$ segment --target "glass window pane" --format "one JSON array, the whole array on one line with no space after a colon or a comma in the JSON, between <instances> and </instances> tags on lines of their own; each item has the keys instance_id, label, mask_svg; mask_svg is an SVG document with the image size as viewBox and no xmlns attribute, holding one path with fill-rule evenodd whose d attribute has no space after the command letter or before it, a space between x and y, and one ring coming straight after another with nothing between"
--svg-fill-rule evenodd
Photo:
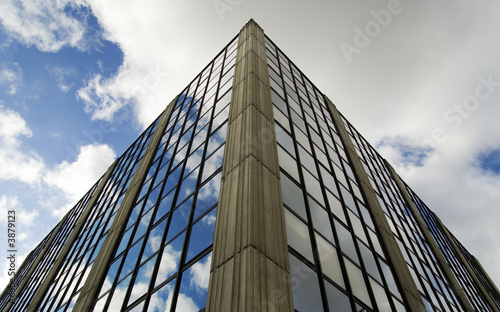
<instances>
[{"instance_id":1,"label":"glass window pane","mask_svg":"<svg viewBox=\"0 0 500 312\"><path fill-rule=\"evenodd\" d=\"M313 157L308 153L299 145L298 152L299 150L300 161L302 165L316 177L318 177L318 174L316 168L315 162Z\"/></svg>"},{"instance_id":2,"label":"glass window pane","mask_svg":"<svg viewBox=\"0 0 500 312\"><path fill-rule=\"evenodd\" d=\"M221 173L219 173L206 183L198 192L198 196L195 209L193 220L195 220L206 211L218 202L219 197L219 193L221 178Z\"/></svg>"},{"instance_id":3,"label":"glass window pane","mask_svg":"<svg viewBox=\"0 0 500 312\"><path fill-rule=\"evenodd\" d=\"M123 303L127 289L131 279L131 275L129 275L126 279L119 284L117 285L115 289L108 308L109 311L121 311L121 307Z\"/></svg>"},{"instance_id":4,"label":"glass window pane","mask_svg":"<svg viewBox=\"0 0 500 312\"><path fill-rule=\"evenodd\" d=\"M287 238L288 244L298 252L304 257L310 261L314 263L314 259L313 257L309 234L307 225L305 224L292 214L289 210L285 209L285 219L287 231Z\"/></svg>"},{"instance_id":5,"label":"glass window pane","mask_svg":"<svg viewBox=\"0 0 500 312\"><path fill-rule=\"evenodd\" d=\"M306 170L303 170L304 180L305 180L306 190L319 202L323 205L325 204L324 201L321 189L322 189L320 185L318 180Z\"/></svg>"},{"instance_id":6,"label":"glass window pane","mask_svg":"<svg viewBox=\"0 0 500 312\"><path fill-rule=\"evenodd\" d=\"M323 273L331 279L336 283L345 289L344 280L342 274L337 251L333 246L320 236L316 234L316 239L318 248L318 252L320 259Z\"/></svg>"},{"instance_id":7,"label":"glass window pane","mask_svg":"<svg viewBox=\"0 0 500 312\"><path fill-rule=\"evenodd\" d=\"M347 259L345 258L345 262L351 288L355 296L369 306L372 307L368 292L361 270L355 265Z\"/></svg>"},{"instance_id":8,"label":"glass window pane","mask_svg":"<svg viewBox=\"0 0 500 312\"><path fill-rule=\"evenodd\" d=\"M147 311L156 312L160 312L169 311L172 299L173 292L176 279L174 279L165 285L151 296L151 297Z\"/></svg>"},{"instance_id":9,"label":"glass window pane","mask_svg":"<svg viewBox=\"0 0 500 312\"><path fill-rule=\"evenodd\" d=\"M370 278L370 284L374 293L376 302L380 311L391 311L391 307L385 291L383 287L374 280Z\"/></svg>"},{"instance_id":10,"label":"glass window pane","mask_svg":"<svg viewBox=\"0 0 500 312\"><path fill-rule=\"evenodd\" d=\"M128 303L132 303L139 298L145 294L148 290L149 284L156 260L156 256L149 261L145 264L140 267L132 289L130 297Z\"/></svg>"},{"instance_id":11,"label":"glass window pane","mask_svg":"<svg viewBox=\"0 0 500 312\"><path fill-rule=\"evenodd\" d=\"M324 311L321 298L317 274L297 258L290 254L290 265L294 307L298 312L307 312Z\"/></svg>"},{"instance_id":12,"label":"glass window pane","mask_svg":"<svg viewBox=\"0 0 500 312\"><path fill-rule=\"evenodd\" d=\"M375 278L380 282L382 283L381 277L375 261L375 259L371 250L362 243L358 241L358 245L360 250L361 255L363 259L364 265L367 272L369 274Z\"/></svg>"},{"instance_id":13,"label":"glass window pane","mask_svg":"<svg viewBox=\"0 0 500 312\"><path fill-rule=\"evenodd\" d=\"M198 311L206 305L210 271L211 259L211 253L210 253L191 266L190 268L183 273L183 275L179 293L179 301L176 307L176 311L184 312L185 311ZM194 310L189 310L189 308L197 308ZM180 308L184 308L184 310L179 310Z\"/></svg>"},{"instance_id":14,"label":"glass window pane","mask_svg":"<svg viewBox=\"0 0 500 312\"><path fill-rule=\"evenodd\" d=\"M211 211L200 220L193 225L186 259L186 263L196 256L202 251L212 244L213 240L215 222L216 218L217 209L214 209Z\"/></svg>"},{"instance_id":15,"label":"glass window pane","mask_svg":"<svg viewBox=\"0 0 500 312\"><path fill-rule=\"evenodd\" d=\"M339 290L329 282L325 281L326 294L327 294L330 310L330 311L335 312L350 312L352 311L350 302L348 297Z\"/></svg>"},{"instance_id":16,"label":"glass window pane","mask_svg":"<svg viewBox=\"0 0 500 312\"><path fill-rule=\"evenodd\" d=\"M297 163L295 159L293 158L278 145L278 147L279 165L297 181L300 181L299 175L297 167Z\"/></svg>"},{"instance_id":17,"label":"glass window pane","mask_svg":"<svg viewBox=\"0 0 500 312\"><path fill-rule=\"evenodd\" d=\"M335 220L335 229L336 229L341 248L342 251L357 263L359 263L359 261L351 233L341 224Z\"/></svg>"},{"instance_id":18,"label":"glass window pane","mask_svg":"<svg viewBox=\"0 0 500 312\"><path fill-rule=\"evenodd\" d=\"M333 244L335 245L335 243L331 225L329 217L327 211L325 210L318 204L312 199L308 196L308 200L312 218L312 221L315 229L325 237Z\"/></svg>"},{"instance_id":19,"label":"glass window pane","mask_svg":"<svg viewBox=\"0 0 500 312\"><path fill-rule=\"evenodd\" d=\"M188 223L189 216L190 214L192 201L192 197L175 210L171 216L170 226L169 226L167 238L166 240L168 241L175 236L180 232L185 229Z\"/></svg>"},{"instance_id":20,"label":"glass window pane","mask_svg":"<svg viewBox=\"0 0 500 312\"><path fill-rule=\"evenodd\" d=\"M303 197L303 193L301 189L285 175L281 173L281 183L283 198L284 203L295 212L305 220L307 220L304 201Z\"/></svg>"},{"instance_id":21,"label":"glass window pane","mask_svg":"<svg viewBox=\"0 0 500 312\"><path fill-rule=\"evenodd\" d=\"M295 158L296 158L296 156L293 141L289 134L284 131L280 126L276 124L276 134L277 142L289 153Z\"/></svg>"},{"instance_id":22,"label":"glass window pane","mask_svg":"<svg viewBox=\"0 0 500 312\"><path fill-rule=\"evenodd\" d=\"M158 273L156 277L155 287L162 283L166 280L171 276L177 272L182 249L184 241L185 233L184 232L164 248L161 256L159 268Z\"/></svg>"}]
</instances>

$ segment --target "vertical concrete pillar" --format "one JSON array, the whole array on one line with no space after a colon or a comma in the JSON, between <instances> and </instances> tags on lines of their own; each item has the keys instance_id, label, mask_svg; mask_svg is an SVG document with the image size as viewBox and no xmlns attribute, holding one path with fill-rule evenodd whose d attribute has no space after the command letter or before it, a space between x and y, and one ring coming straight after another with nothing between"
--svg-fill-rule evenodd
<instances>
[{"instance_id":1,"label":"vertical concrete pillar","mask_svg":"<svg viewBox=\"0 0 500 312\"><path fill-rule=\"evenodd\" d=\"M384 159L385 164L389 170L392 177L396 183L398 188L415 219L420 229L428 243L432 251L455 294L462 306L467 311L474 311L464 292L460 286L439 248L432 236L422 217L418 211L414 203L399 176L391 165Z\"/></svg>"},{"instance_id":2,"label":"vertical concrete pillar","mask_svg":"<svg viewBox=\"0 0 500 312\"><path fill-rule=\"evenodd\" d=\"M75 225L74 228L56 260L40 286L27 309L27 311L35 311L41 303L49 287L60 270L74 242L80 233L92 209L104 188L116 164L116 160L108 169L98 185L96 190L84 209L82 214ZM41 260L50 244L52 242L63 223L64 222L60 222L53 234L50 241L38 258L30 271L29 276ZM19 289L21 290L28 278L28 275L27 277ZM8 305L4 311L8 311L10 307Z\"/></svg>"},{"instance_id":3,"label":"vertical concrete pillar","mask_svg":"<svg viewBox=\"0 0 500 312\"><path fill-rule=\"evenodd\" d=\"M352 168L354 173L358 179L361 191L365 196L367 207L371 212L375 226L383 245L384 245L388 256L393 266L396 277L401 286L402 294L406 301L411 312L419 312L426 311L423 301L402 254L387 220L369 180L368 176L364 169L354 146L342 120L341 116L333 103L325 96L325 99L333 118L333 122L336 124L341 140L344 145L346 153L351 162Z\"/></svg>"},{"instance_id":4,"label":"vertical concrete pillar","mask_svg":"<svg viewBox=\"0 0 500 312\"><path fill-rule=\"evenodd\" d=\"M240 32L228 127L218 208L206 311L293 311L293 303L289 269L288 250L279 172L278 156L266 55L264 31L251 19Z\"/></svg>"},{"instance_id":5,"label":"vertical concrete pillar","mask_svg":"<svg viewBox=\"0 0 500 312\"><path fill-rule=\"evenodd\" d=\"M111 226L108 234L98 254L74 307L73 311L78 312L91 311L99 293L101 285L106 277L108 265L112 258L114 253L115 247L119 242L122 234L125 229L129 216L139 192L140 192L144 181L148 172L150 164L153 160L168 122L168 120L178 97L175 98L167 107L164 111L153 134L144 154L133 176L130 184L126 192L122 203Z\"/></svg>"},{"instance_id":6,"label":"vertical concrete pillar","mask_svg":"<svg viewBox=\"0 0 500 312\"><path fill-rule=\"evenodd\" d=\"M444 233L447 238L450 242L454 252L458 256L460 261L464 266L472 278L475 285L481 294L486 300L490 306L493 311L499 312L499 310L495 303L492 299L490 295L481 282L478 278L474 271L467 260L463 255L456 243L451 234L447 228L437 216L436 217L437 221L442 233ZM489 277L483 269L483 273L489 280Z\"/></svg>"}]
</instances>

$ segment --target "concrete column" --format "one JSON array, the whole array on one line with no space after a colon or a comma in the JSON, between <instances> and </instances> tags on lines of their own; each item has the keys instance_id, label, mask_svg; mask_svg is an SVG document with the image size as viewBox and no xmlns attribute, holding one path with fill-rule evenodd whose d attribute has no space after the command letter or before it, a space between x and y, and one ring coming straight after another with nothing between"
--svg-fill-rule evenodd
<instances>
[{"instance_id":1,"label":"concrete column","mask_svg":"<svg viewBox=\"0 0 500 312\"><path fill-rule=\"evenodd\" d=\"M252 20L240 31L228 127L218 208L206 311L293 311L293 305L283 204L280 181L277 148L266 55L264 31Z\"/></svg>"},{"instance_id":2,"label":"concrete column","mask_svg":"<svg viewBox=\"0 0 500 312\"><path fill-rule=\"evenodd\" d=\"M134 206L135 201L141 189L151 164L153 160L168 122L168 120L178 97L175 98L167 107L163 113L154 132L143 156L133 176L130 184L126 192L122 203L111 226L108 234L98 254L74 307L73 311L78 312L91 311L94 305L100 290L101 285L106 277L108 265L112 259L116 245L120 242L121 235L125 229L130 213Z\"/></svg>"},{"instance_id":3,"label":"concrete column","mask_svg":"<svg viewBox=\"0 0 500 312\"><path fill-rule=\"evenodd\" d=\"M456 243L451 234L447 228L436 215L436 219L441 230L445 235L450 242L453 250L472 278L475 285L481 294L486 300L490 306L493 311L499 312L499 310L495 303L492 299L490 295L481 282L478 278L474 271L467 260L463 255ZM489 277L483 269L483 273L489 280ZM496 288L495 284L491 284Z\"/></svg>"},{"instance_id":4,"label":"concrete column","mask_svg":"<svg viewBox=\"0 0 500 312\"><path fill-rule=\"evenodd\" d=\"M365 196L367 207L371 212L376 229L382 243L385 247L387 254L396 274L396 278L401 286L402 294L406 301L411 312L419 312L426 311L423 301L402 254L387 220L369 180L368 176L364 169L354 146L342 120L341 116L333 103L325 96L326 101L338 130L340 137L352 166L354 173L358 179L361 191Z\"/></svg>"},{"instance_id":5,"label":"concrete column","mask_svg":"<svg viewBox=\"0 0 500 312\"><path fill-rule=\"evenodd\" d=\"M74 228L56 260L40 286L27 309L27 311L36 311L43 299L49 287L59 272L74 242L80 233L87 219L109 178L116 164L116 160L109 168L101 180L94 193L84 209L82 214L75 225ZM43 256L52 241L64 222L60 222L52 236L50 241L35 263L32 268L34 270ZM4 311L8 311L10 307L8 305ZM23 290L21 286L19 290ZM27 280L25 278L24 284Z\"/></svg>"},{"instance_id":6,"label":"concrete column","mask_svg":"<svg viewBox=\"0 0 500 312\"><path fill-rule=\"evenodd\" d=\"M450 286L463 307L467 311L474 311L474 310L463 290L460 286L449 266L435 241L432 236L422 217L418 211L406 188L398 175L390 164L385 159L384 161L392 177L396 183L400 192L403 196L405 202L410 209L420 229L428 243L432 251L449 283Z\"/></svg>"}]
</instances>

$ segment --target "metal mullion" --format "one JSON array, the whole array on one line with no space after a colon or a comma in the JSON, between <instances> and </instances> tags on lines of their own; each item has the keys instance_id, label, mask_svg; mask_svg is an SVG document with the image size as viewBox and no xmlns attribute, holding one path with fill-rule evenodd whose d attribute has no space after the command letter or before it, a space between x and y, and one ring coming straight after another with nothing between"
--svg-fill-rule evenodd
<instances>
[{"instance_id":1,"label":"metal mullion","mask_svg":"<svg viewBox=\"0 0 500 312\"><path fill-rule=\"evenodd\" d=\"M149 231L154 223L154 216L155 216L157 207L155 207L150 209L155 209L152 213L148 226L148 228L144 236L143 242L141 243L141 247L133 270L131 276L130 284L128 286L122 304L122 309L126 309L132 290L139 268L141 257L147 245L149 235ZM140 220L144 211L144 208L147 202L146 200L142 203L136 203L142 205L138 218L133 226L132 231L130 235L129 241L125 250L122 261L119 267L119 273L124 265L126 256L127 256L134 238L134 236L140 224ZM143 196L146 197L150 194L152 190L160 168L157 168L154 174L151 178L151 182L148 188L148 192ZM162 194L161 191L164 186L162 184L159 191L158 198L156 199L155 206ZM158 158L163 159L165 152ZM189 118L189 116L186 116L185 124ZM161 160L158 160L158 167ZM195 103L192 103L191 106L195 105ZM154 165L154 161L150 166ZM181 131L185 131L182 128ZM196 93L196 88L194 92ZM170 140L171 133L169 137ZM150 258L154 256L153 254Z\"/></svg>"},{"instance_id":2,"label":"metal mullion","mask_svg":"<svg viewBox=\"0 0 500 312\"><path fill-rule=\"evenodd\" d=\"M202 160L198 174L195 190L193 194L193 199L186 229L186 233L180 258L176 281L173 292L174 296L171 304L170 311L175 312L175 308L177 303L177 299L182 279L183 268L185 267L184 261L185 262L187 255L187 251L192 230L194 210L196 205L199 188L201 182L207 149L209 135L212 127L214 114L216 109L212 109L212 117L209 123L209 127L204 145ZM192 140L196 134L193 131L186 154L189 155L193 144ZM219 96L221 77L220 75L218 83L218 87L215 95L214 95L217 100ZM199 110L198 115L193 127L196 127L197 123L199 122L201 110ZM227 49L226 49L222 66L225 65L227 54ZM187 161L184 161L182 172L185 173ZM174 198L178 197L178 193L181 187L177 187ZM216 105L216 101L214 101L214 105ZM222 75L223 69L220 74Z\"/></svg>"},{"instance_id":3,"label":"metal mullion","mask_svg":"<svg viewBox=\"0 0 500 312\"><path fill-rule=\"evenodd\" d=\"M381 277L384 288L385 293L393 310L396 310L393 300L391 300L392 298L391 292L389 290L388 284L381 268L378 257L375 256L375 261L379 274ZM365 234L367 237L369 249L372 254L375 254L373 244L371 237L368 232L367 226L365 222L362 222L363 230ZM363 220L362 214L360 214L360 219ZM392 273L392 266L388 266L391 270ZM362 200L366 202L366 198L362 198L364 199ZM397 283L398 289L399 291L399 283ZM371 218L371 213L368 209L368 211L370 215ZM363 197L364 197L364 193L361 193ZM359 181L357 181L358 185L359 187ZM356 201L356 205L358 206L358 204ZM357 208L359 212L359 207L357 207ZM373 302L377 303L376 300ZM359 145L357 141L355 142ZM357 180L356 176L355 177Z\"/></svg>"},{"instance_id":4,"label":"metal mullion","mask_svg":"<svg viewBox=\"0 0 500 312\"><path fill-rule=\"evenodd\" d=\"M147 296L145 302L144 308L146 311L149 304L150 298L150 294L154 291L154 286L161 261L161 256L165 247L165 242L172 217L173 211L174 206L178 197L178 193L180 189L179 185L182 181L186 163L186 159L183 159L180 166L184 166L183 167L179 176L180 177L174 192L174 196L172 200L172 205L169 213L167 222L166 222L159 250L157 252L158 256L152 273L152 277L149 284ZM175 143L174 151L172 153L172 157L174 157L178 151L180 141L179 141L182 136L186 124L188 119L188 111L186 114L186 118L183 123L182 128L177 131L181 131L179 137ZM170 161L168 165L167 175L165 178L161 187L160 194L161 197L167 181L167 177L172 169L173 161ZM181 111L179 111L179 114L177 114L175 123L171 126L174 127L179 121ZM155 217L157 213L157 206L151 218L151 222L154 222ZM193 128L193 132L191 135L191 139L195 135L194 130L196 128ZM188 150L186 152L186 156L190 151L190 146L187 146ZM194 125L195 127L199 119L198 115L196 121ZM165 150L162 156L163 159L167 150ZM184 90L189 90L190 86ZM188 142L191 146L192 142ZM177 274L172 275L177 277ZM195 78L192 83L197 79ZM159 219L159 225L161 222ZM205 90L204 94L207 92ZM152 225L150 222L150 227ZM179 268L181 265L179 263ZM186 99L183 99L184 102Z\"/></svg>"},{"instance_id":5,"label":"metal mullion","mask_svg":"<svg viewBox=\"0 0 500 312\"><path fill-rule=\"evenodd\" d=\"M117 273L112 283L112 285L108 293L108 297L105 302L104 307L106 309L108 308L113 296L117 286L121 280L118 279L123 268L124 264L132 243L133 237L137 229L138 222L136 220L136 224L134 225L128 241L123 253L123 254L118 257L122 257L122 260L113 259L113 261L120 261L117 271ZM122 303L122 309L129 297L129 291L130 285L129 283L126 293L125 297ZM136 270L137 262L131 275L131 283L135 273L136 275ZM143 245L140 250L141 255L144 249L144 244L147 244L147 239L144 239ZM178 122L180 111L175 117L174 125ZM179 146L177 141L174 151L173 155L175 155L176 149ZM165 182L161 187L159 196L161 196L161 191L163 191L164 186ZM125 229L120 240L123 239L123 235L129 229ZM162 159L167 151L166 149L161 156ZM141 213L143 212L145 202L141 209ZM114 248L116 251L120 244L118 244ZM107 266L108 271L113 262ZM154 218L153 214L150 222L153 222ZM127 274L122 280L124 280L130 274ZM169 140L170 140L172 133L169 133ZM163 136L168 129L166 129L162 135ZM156 170L155 175L156 176L159 170ZM182 127L178 130L182 132ZM140 256L139 258L135 261L140 261ZM182 101L184 102L186 99L185 97ZM169 167L171 166L172 162L170 162ZM151 276L155 277L156 273ZM172 118L172 114L171 114L169 118ZM168 145L168 141L164 143ZM150 188L148 192L149 195ZM139 194L135 195L138 196Z\"/></svg>"},{"instance_id":6,"label":"metal mullion","mask_svg":"<svg viewBox=\"0 0 500 312\"><path fill-rule=\"evenodd\" d=\"M317 274L322 302L323 307L325 311L329 311L329 309L325 286L324 284L320 258L318 252L316 239L314 234L314 230L312 222L312 218L309 205L307 192L305 186L305 181L302 169L303 166L301 161L297 144L299 144L296 139L294 124L291 119L290 106L288 102L288 98L289 96L284 89L285 99L287 106L286 106L289 122L291 123L290 130L292 137L295 150L296 160L299 165L298 172L300 181L299 181L305 206L306 215L308 219L307 222L307 226L310 238L311 247L314 261L316 262L314 264L317 268ZM325 199L325 191L322 183L322 179L320 178L318 182L322 188L321 193ZM299 118L303 119L303 110L300 98L298 104L302 114ZM281 62L277 65L279 66L281 79L283 80L283 72L281 66ZM306 130L310 147L311 145L310 134L306 125ZM315 164L319 177L321 177L318 166L317 162L315 160ZM314 158L315 157L314 148L310 148ZM295 90L296 90L295 80L291 80L293 81ZM287 57L285 60L289 61ZM293 247L288 246L289 249Z\"/></svg>"}]
</instances>

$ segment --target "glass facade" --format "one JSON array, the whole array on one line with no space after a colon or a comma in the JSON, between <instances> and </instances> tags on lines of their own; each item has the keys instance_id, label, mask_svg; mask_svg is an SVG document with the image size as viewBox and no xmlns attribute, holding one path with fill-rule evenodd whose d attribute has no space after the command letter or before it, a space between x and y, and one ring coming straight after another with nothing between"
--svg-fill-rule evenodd
<instances>
[{"instance_id":1,"label":"glass facade","mask_svg":"<svg viewBox=\"0 0 500 312\"><path fill-rule=\"evenodd\" d=\"M198 311L205 307L208 285L209 271L221 176L221 172L236 52L236 40L234 40L193 81L179 96L162 137L160 143L129 218L126 227L107 270L94 311Z\"/></svg>"},{"instance_id":2,"label":"glass facade","mask_svg":"<svg viewBox=\"0 0 500 312\"><path fill-rule=\"evenodd\" d=\"M460 285L470 300L473 307L479 311L492 311L488 304L480 292L471 275L467 270L454 249L451 242L438 221L436 216L414 192L405 184L407 190L411 196L420 214L423 218L432 236L438 245L449 266ZM482 271L475 269L475 275L481 279L482 284L488 288L490 293L495 294L493 287L488 280L484 278ZM474 270L475 267L473 259L469 253L456 239L455 242L461 249L461 253L467 260ZM500 308L500 301L498 296L491 296L498 308Z\"/></svg>"},{"instance_id":3,"label":"glass facade","mask_svg":"<svg viewBox=\"0 0 500 312\"><path fill-rule=\"evenodd\" d=\"M12 311L25 311L27 306L31 301L38 290L41 284L45 279L48 273L72 232L74 227L94 193L100 181L98 181L91 189L74 207L61 222L63 222L58 232L54 234L54 230L50 232L24 262L22 270L16 274L15 281L16 289L20 285L22 280L27 279L21 295L16 297L14 301ZM3 310L9 301L8 296L4 296L1 301L1 309ZM47 250L39 262L35 263L35 256L39 256L41 252L45 247ZM33 269L31 276L26 276L27 272L33 265L37 265ZM56 235L50 244L46 246L52 235Z\"/></svg>"},{"instance_id":4,"label":"glass facade","mask_svg":"<svg viewBox=\"0 0 500 312\"><path fill-rule=\"evenodd\" d=\"M290 261L294 304L297 311L359 311L363 309L370 311L407 311L390 265L387 259L348 158L322 94L268 38L266 43L277 138L281 178Z\"/></svg>"},{"instance_id":5,"label":"glass facade","mask_svg":"<svg viewBox=\"0 0 500 312\"><path fill-rule=\"evenodd\" d=\"M412 213L405 202L402 195L388 169L385 165L384 160L350 124L344 117L344 122L354 144L380 204L383 210L402 253L428 311L462 311L462 308L450 286L438 262Z\"/></svg>"},{"instance_id":6,"label":"glass facade","mask_svg":"<svg viewBox=\"0 0 500 312\"><path fill-rule=\"evenodd\" d=\"M19 294L12 303L9 291L5 290L0 300L0 311L25 311L34 299L36 311L72 311L80 302L83 287L90 285L92 273L99 272L91 302L94 311L204 311L209 292L210 270L230 107L232 98L238 40L236 36L180 94L167 110L169 115L158 117L61 221L26 258L10 287L18 289ZM390 249L399 249L416 289L427 311L466 311L443 268L448 266L474 311L495 311L490 301L500 307L500 295L477 261L444 227L436 216L406 184L403 191L385 161L342 115L338 124L326 98L268 37L261 36L266 52L272 103L283 203L284 224L280 230L286 233L288 258L290 265L290 286L295 311L333 311L348 312L371 311L413 311L399 279ZM384 214L395 241L394 246L388 246L375 217ZM364 191L368 182L381 208L377 215ZM359 175L358 158L368 177L367 183ZM436 243L446 262L434 254L432 239ZM109 254L109 260L100 261L98 255ZM105 242L113 242L110 249L101 248ZM491 298L486 298L484 288Z\"/></svg>"}]
</instances>

